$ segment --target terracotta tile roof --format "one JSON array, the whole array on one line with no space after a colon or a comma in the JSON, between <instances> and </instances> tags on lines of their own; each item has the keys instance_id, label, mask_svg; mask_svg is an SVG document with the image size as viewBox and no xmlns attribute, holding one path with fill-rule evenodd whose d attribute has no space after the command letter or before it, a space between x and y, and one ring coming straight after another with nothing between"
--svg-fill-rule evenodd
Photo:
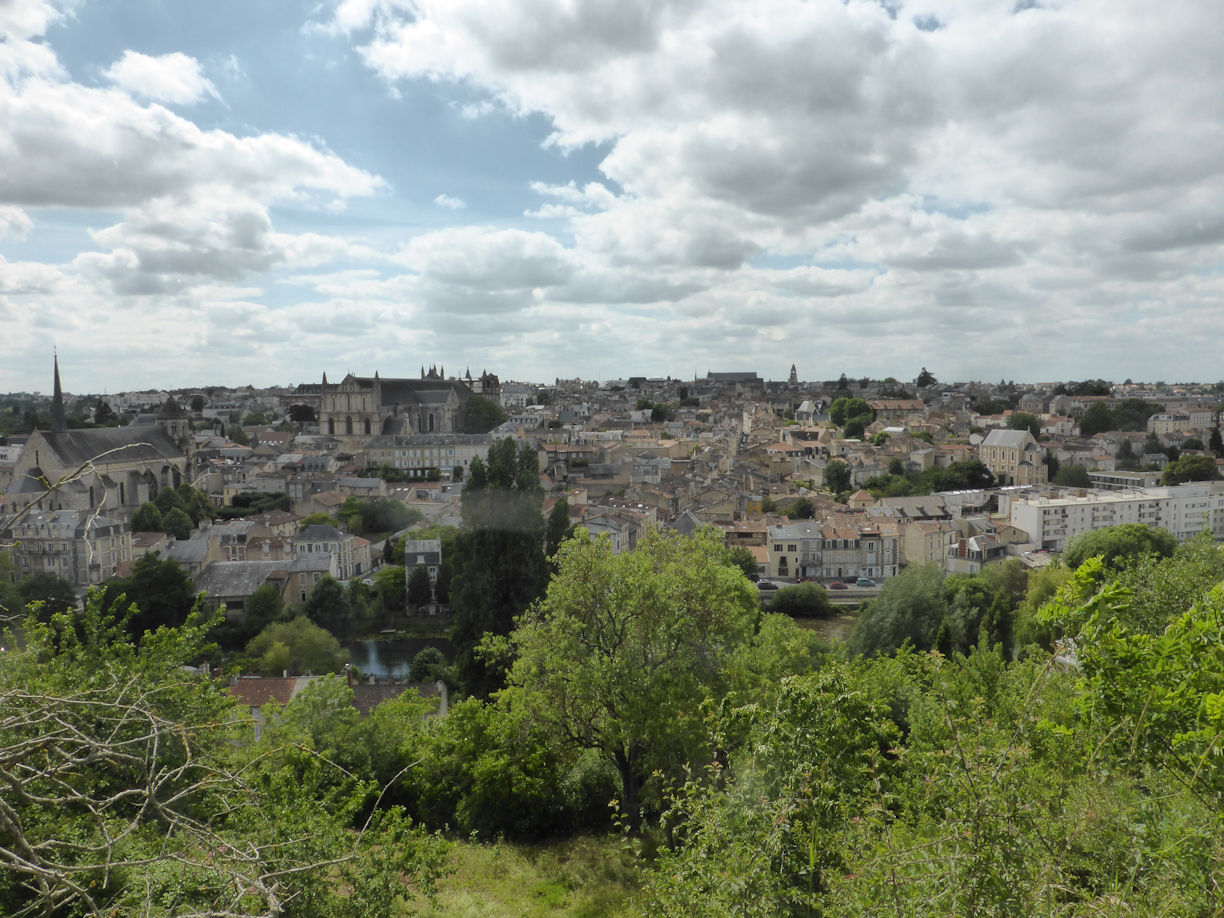
<instances>
[{"instance_id":1,"label":"terracotta tile roof","mask_svg":"<svg viewBox=\"0 0 1224 918\"><path fill-rule=\"evenodd\" d=\"M291 699L300 687L298 681L307 680L313 677L242 677L229 686L229 691L242 705L252 708L258 708L272 700L284 705Z\"/></svg>"}]
</instances>

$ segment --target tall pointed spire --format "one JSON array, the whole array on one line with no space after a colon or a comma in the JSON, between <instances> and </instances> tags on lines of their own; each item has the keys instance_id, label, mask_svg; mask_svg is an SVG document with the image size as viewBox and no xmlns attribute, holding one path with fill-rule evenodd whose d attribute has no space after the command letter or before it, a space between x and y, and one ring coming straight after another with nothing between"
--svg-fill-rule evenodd
<instances>
[{"instance_id":1,"label":"tall pointed spire","mask_svg":"<svg viewBox=\"0 0 1224 918\"><path fill-rule=\"evenodd\" d=\"M53 399L51 409L52 430L57 433L67 433L67 428L63 400L63 396L60 377L57 351L54 355L54 368Z\"/></svg>"}]
</instances>

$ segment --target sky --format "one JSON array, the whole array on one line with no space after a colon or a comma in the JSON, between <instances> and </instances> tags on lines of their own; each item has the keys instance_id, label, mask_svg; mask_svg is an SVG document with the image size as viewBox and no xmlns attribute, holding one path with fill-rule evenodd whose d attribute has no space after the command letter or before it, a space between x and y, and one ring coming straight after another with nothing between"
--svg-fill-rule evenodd
<instances>
[{"instance_id":1,"label":"sky","mask_svg":"<svg viewBox=\"0 0 1224 918\"><path fill-rule=\"evenodd\" d=\"M0 0L0 391L49 391L53 349L71 393L216 385L278 385L357 375L417 376L422 365L536 381L754 370L769 379L859 376L914 378L924 366L941 379L1215 381L1224 378L1224 19L1215 0L468 0L208 0Z\"/></svg>"}]
</instances>

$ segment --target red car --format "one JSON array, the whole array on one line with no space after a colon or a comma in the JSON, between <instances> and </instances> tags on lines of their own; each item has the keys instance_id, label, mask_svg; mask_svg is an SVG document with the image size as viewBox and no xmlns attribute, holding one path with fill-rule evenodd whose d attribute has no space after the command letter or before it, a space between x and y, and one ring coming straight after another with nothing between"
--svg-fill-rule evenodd
<instances>
[{"instance_id":1,"label":"red car","mask_svg":"<svg viewBox=\"0 0 1224 918\"><path fill-rule=\"evenodd\" d=\"M846 590L848 587L844 582L840 581L833 581L828 586L829 589L838 590Z\"/></svg>"}]
</instances>

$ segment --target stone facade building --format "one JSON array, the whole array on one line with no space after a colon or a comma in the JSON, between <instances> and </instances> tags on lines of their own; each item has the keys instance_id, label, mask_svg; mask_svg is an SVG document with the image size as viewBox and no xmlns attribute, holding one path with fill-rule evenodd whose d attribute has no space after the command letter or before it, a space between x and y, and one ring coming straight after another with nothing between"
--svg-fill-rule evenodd
<instances>
[{"instance_id":1,"label":"stone facade building","mask_svg":"<svg viewBox=\"0 0 1224 918\"><path fill-rule=\"evenodd\" d=\"M374 436L429 434L453 434L462 432L462 410L465 402L476 387L496 402L497 394L497 378L491 374L483 374L479 381L450 379L432 368L426 373L422 367L421 379L399 378L361 377L349 373L339 385L320 385L319 425L321 433L353 441Z\"/></svg>"},{"instance_id":2,"label":"stone facade building","mask_svg":"<svg viewBox=\"0 0 1224 918\"><path fill-rule=\"evenodd\" d=\"M68 429L65 421L58 366L55 362L51 431L35 430L30 436L14 468L10 486L3 496L0 511L16 513L33 506L41 510L93 511L126 522L141 503L153 500L161 489L175 487L190 479L191 430L189 420L171 396L152 423L115 427Z\"/></svg>"}]
</instances>

